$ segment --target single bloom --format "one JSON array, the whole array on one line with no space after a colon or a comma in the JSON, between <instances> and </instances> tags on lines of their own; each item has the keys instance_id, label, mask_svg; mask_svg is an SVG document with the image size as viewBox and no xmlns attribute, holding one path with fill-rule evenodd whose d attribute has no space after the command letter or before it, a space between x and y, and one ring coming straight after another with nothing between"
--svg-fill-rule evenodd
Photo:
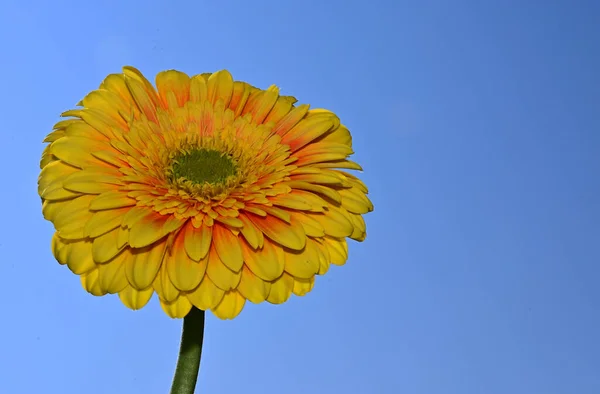
<instances>
[{"instance_id":1,"label":"single bloom","mask_svg":"<svg viewBox=\"0 0 600 394\"><path fill-rule=\"evenodd\" d=\"M49 143L43 152L38 186L44 218L53 223L52 251L58 262L80 277L84 289L96 296L117 293L124 304L134 310L142 308L156 292L163 310L173 318L183 318L193 306L211 311L222 320L238 316L246 302L281 304L293 293L301 296L312 290L316 275L324 275L332 264L343 265L348 257L347 238L363 241L367 233L362 215L373 210L365 184L346 170L361 170L361 166L347 159L353 153L351 134L334 113L321 109L309 109L308 105L295 105L296 98L280 95L276 86L263 90L233 79L228 70L191 76L172 69L158 73L155 88L136 68L124 66L122 74L111 74L77 105L81 108L67 111L44 141Z\"/></svg>"}]
</instances>

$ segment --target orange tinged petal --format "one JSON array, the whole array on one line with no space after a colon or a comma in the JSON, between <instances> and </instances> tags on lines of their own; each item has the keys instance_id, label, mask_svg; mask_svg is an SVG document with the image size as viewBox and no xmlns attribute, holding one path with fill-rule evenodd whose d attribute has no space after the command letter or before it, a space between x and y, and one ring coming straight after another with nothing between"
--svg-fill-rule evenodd
<instances>
[{"instance_id":1,"label":"orange tinged petal","mask_svg":"<svg viewBox=\"0 0 600 394\"><path fill-rule=\"evenodd\" d=\"M290 275L284 272L281 277L272 282L270 292L267 301L273 304L279 304L283 303L288 300L292 292L294 285L294 278Z\"/></svg>"},{"instance_id":2,"label":"orange tinged petal","mask_svg":"<svg viewBox=\"0 0 600 394\"><path fill-rule=\"evenodd\" d=\"M190 77L184 73L174 70L169 70L158 73L155 79L155 81L159 95L165 107L168 106L167 97L172 93L176 99L177 104L181 107L187 102L190 92Z\"/></svg>"},{"instance_id":3,"label":"orange tinged petal","mask_svg":"<svg viewBox=\"0 0 600 394\"><path fill-rule=\"evenodd\" d=\"M257 304L265 301L270 291L271 283L263 280L257 276L245 265L242 269L241 279L237 289L245 298L254 303Z\"/></svg>"},{"instance_id":4,"label":"orange tinged petal","mask_svg":"<svg viewBox=\"0 0 600 394\"><path fill-rule=\"evenodd\" d=\"M273 132L283 137L297 124L305 117L309 109L309 105L303 104L296 107L291 110L285 117L278 121L273 129Z\"/></svg>"},{"instance_id":5,"label":"orange tinged petal","mask_svg":"<svg viewBox=\"0 0 600 394\"><path fill-rule=\"evenodd\" d=\"M212 227L202 226L196 230L191 221L189 221L183 231L184 245L185 250L189 256L195 261L199 261L207 256L212 240Z\"/></svg>"},{"instance_id":6,"label":"orange tinged petal","mask_svg":"<svg viewBox=\"0 0 600 394\"><path fill-rule=\"evenodd\" d=\"M216 223L214 227L214 245L217 253L221 261L232 271L237 272L240 270L243 264L243 259L240 241L237 236L233 234L230 230Z\"/></svg>"},{"instance_id":7,"label":"orange tinged petal","mask_svg":"<svg viewBox=\"0 0 600 394\"><path fill-rule=\"evenodd\" d=\"M191 292L186 294L187 297L192 304L199 309L204 310L209 310L217 306L223 298L225 292L214 284L206 274L200 284L196 289Z\"/></svg>"},{"instance_id":8,"label":"orange tinged petal","mask_svg":"<svg viewBox=\"0 0 600 394\"><path fill-rule=\"evenodd\" d=\"M245 298L240 295L236 290L226 291L220 303L213 309L213 313L220 319L232 319L238 315L244 307L245 303Z\"/></svg>"},{"instance_id":9,"label":"orange tinged petal","mask_svg":"<svg viewBox=\"0 0 600 394\"><path fill-rule=\"evenodd\" d=\"M251 94L247 103L242 112L243 115L250 113L254 123L258 124L262 123L274 106L279 96L279 89L274 86L265 91L258 91Z\"/></svg>"},{"instance_id":10,"label":"orange tinged petal","mask_svg":"<svg viewBox=\"0 0 600 394\"><path fill-rule=\"evenodd\" d=\"M293 220L290 225L281 220L271 216L265 218L254 215L248 215L249 218L253 223L262 233L275 242L281 245L294 250L300 250L305 247L306 235L302 226Z\"/></svg>"},{"instance_id":11,"label":"orange tinged petal","mask_svg":"<svg viewBox=\"0 0 600 394\"><path fill-rule=\"evenodd\" d=\"M255 251L250 246L245 243L242 243L242 250L246 266L258 277L266 281L271 281L281 276L284 270L284 263L283 259L280 259L275 246L270 242L272 241L265 240L263 247Z\"/></svg>"},{"instance_id":12,"label":"orange tinged petal","mask_svg":"<svg viewBox=\"0 0 600 394\"><path fill-rule=\"evenodd\" d=\"M141 291L128 286L119 292L119 297L123 304L129 308L133 310L138 310L144 307L148 303L151 298L153 294L153 289L149 288Z\"/></svg>"},{"instance_id":13,"label":"orange tinged petal","mask_svg":"<svg viewBox=\"0 0 600 394\"><path fill-rule=\"evenodd\" d=\"M139 248L147 246L153 243L182 226L185 221L183 219L179 220L172 216L168 215L161 215L152 211L148 211L145 215L141 217L131 226L129 234L129 245L135 248Z\"/></svg>"},{"instance_id":14,"label":"orange tinged petal","mask_svg":"<svg viewBox=\"0 0 600 394\"><path fill-rule=\"evenodd\" d=\"M138 290L142 290L151 286L157 275L163 260L166 250L166 242L164 241L139 249L129 249L124 252L129 255L125 262L125 271L128 281L132 287Z\"/></svg>"}]
</instances>

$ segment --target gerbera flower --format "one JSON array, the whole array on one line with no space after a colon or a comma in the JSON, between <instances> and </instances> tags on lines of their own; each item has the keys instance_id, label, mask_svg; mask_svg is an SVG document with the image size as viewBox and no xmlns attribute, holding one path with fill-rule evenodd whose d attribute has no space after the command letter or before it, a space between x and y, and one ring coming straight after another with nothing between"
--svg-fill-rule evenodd
<instances>
[{"instance_id":1,"label":"gerbera flower","mask_svg":"<svg viewBox=\"0 0 600 394\"><path fill-rule=\"evenodd\" d=\"M38 191L42 199L44 217L55 225L51 248L56 259L80 277L83 287L95 296L118 293L123 303L131 309L141 309L156 291L164 311L173 318L183 318L193 306L227 320L239 314L247 300L256 304L265 301L276 304L285 302L292 293L301 296L312 290L316 275L324 275L332 264L343 265L348 257L346 238L362 241L367 233L362 215L373 209L364 184L346 170L359 170L361 166L347 159L353 153L350 132L331 111L296 104L294 97L280 96L276 86L263 90L233 79L228 71L190 76L172 69L156 75L156 88L135 68L125 67L122 74L110 74L96 90L88 94L79 104L80 108L61 114L69 118L58 123L44 141L49 143L42 156Z\"/></svg>"}]
</instances>

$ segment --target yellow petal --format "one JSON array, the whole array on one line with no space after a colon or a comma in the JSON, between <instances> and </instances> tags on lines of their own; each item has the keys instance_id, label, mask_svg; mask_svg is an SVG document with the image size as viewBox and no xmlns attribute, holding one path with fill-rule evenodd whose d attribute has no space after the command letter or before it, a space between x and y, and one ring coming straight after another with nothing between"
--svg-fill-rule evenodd
<instances>
[{"instance_id":1,"label":"yellow petal","mask_svg":"<svg viewBox=\"0 0 600 394\"><path fill-rule=\"evenodd\" d=\"M319 272L319 255L313 240L307 243L305 249L301 251L285 250L285 263L284 270L295 278L302 278L307 279L312 277Z\"/></svg>"},{"instance_id":2,"label":"yellow petal","mask_svg":"<svg viewBox=\"0 0 600 394\"><path fill-rule=\"evenodd\" d=\"M253 223L249 220L247 216L242 214L238 217L243 223L243 227L241 228L241 232L244 237L250 246L255 249L263 246L264 240L263 233L256 228Z\"/></svg>"},{"instance_id":3,"label":"yellow petal","mask_svg":"<svg viewBox=\"0 0 600 394\"><path fill-rule=\"evenodd\" d=\"M290 146L292 152L294 152L305 146L312 141L323 135L334 127L337 117L332 113L324 113L304 119L300 122L285 135L282 139L282 143Z\"/></svg>"},{"instance_id":4,"label":"yellow petal","mask_svg":"<svg viewBox=\"0 0 600 394\"><path fill-rule=\"evenodd\" d=\"M252 88L250 85L244 82L237 81L234 82L232 98L229 104L229 108L234 111L234 115L237 117L241 114L247 102L251 92Z\"/></svg>"},{"instance_id":5,"label":"yellow petal","mask_svg":"<svg viewBox=\"0 0 600 394\"><path fill-rule=\"evenodd\" d=\"M53 222L55 227L59 232L63 238L76 239L83 238L83 232L87 221L91 219L92 213L88 209L92 196L81 196L72 200L63 206L56 205L62 209L57 212Z\"/></svg>"},{"instance_id":6,"label":"yellow petal","mask_svg":"<svg viewBox=\"0 0 600 394\"><path fill-rule=\"evenodd\" d=\"M243 264L243 259L240 241L237 236L233 234L230 230L216 223L214 227L214 246L221 261L231 270L237 272L240 270Z\"/></svg>"},{"instance_id":7,"label":"yellow petal","mask_svg":"<svg viewBox=\"0 0 600 394\"><path fill-rule=\"evenodd\" d=\"M272 282L270 292L267 301L273 304L279 304L283 303L288 300L292 292L294 285L294 278L290 275L284 272L281 277Z\"/></svg>"},{"instance_id":8,"label":"yellow petal","mask_svg":"<svg viewBox=\"0 0 600 394\"><path fill-rule=\"evenodd\" d=\"M324 229L319 222L312 217L312 215L299 212L292 213L292 218L297 222L298 222L302 225L305 232L307 236L312 237L321 237L325 235Z\"/></svg>"},{"instance_id":9,"label":"yellow petal","mask_svg":"<svg viewBox=\"0 0 600 394\"><path fill-rule=\"evenodd\" d=\"M224 295L224 291L217 287L206 274L198 287L198 288L187 294L187 297L193 305L202 310L209 310L215 307L220 302Z\"/></svg>"},{"instance_id":10,"label":"yellow petal","mask_svg":"<svg viewBox=\"0 0 600 394\"><path fill-rule=\"evenodd\" d=\"M72 174L65 178L63 182L63 187L71 191L89 194L99 194L107 192L114 192L121 182L121 180L113 175L101 171L83 170Z\"/></svg>"},{"instance_id":11,"label":"yellow petal","mask_svg":"<svg viewBox=\"0 0 600 394\"><path fill-rule=\"evenodd\" d=\"M100 286L99 281L99 277L98 270L94 269L80 276L82 285L86 291L93 295L97 296L101 296L106 294Z\"/></svg>"},{"instance_id":12,"label":"yellow petal","mask_svg":"<svg viewBox=\"0 0 600 394\"><path fill-rule=\"evenodd\" d=\"M215 104L218 100L222 100L225 107L229 105L233 92L233 79L231 74L226 70L221 70L217 72L210 75L207 82L207 89L208 99L211 103Z\"/></svg>"},{"instance_id":13,"label":"yellow petal","mask_svg":"<svg viewBox=\"0 0 600 394\"><path fill-rule=\"evenodd\" d=\"M320 185L313 184L308 182L298 181L288 181L284 183L294 189L315 193L318 195L322 195L337 204L341 204L341 197L337 191L329 187Z\"/></svg>"},{"instance_id":14,"label":"yellow petal","mask_svg":"<svg viewBox=\"0 0 600 394\"><path fill-rule=\"evenodd\" d=\"M245 265L242 269L241 279L237 289L245 298L252 302L257 304L265 301L269 293L271 285L269 282L266 282L257 276L248 268Z\"/></svg>"},{"instance_id":15,"label":"yellow petal","mask_svg":"<svg viewBox=\"0 0 600 394\"><path fill-rule=\"evenodd\" d=\"M199 261L207 256L211 244L212 236L212 227L202 226L198 229L194 228L192 221L189 221L183 230L184 238L184 248L188 255L195 261Z\"/></svg>"},{"instance_id":16,"label":"yellow petal","mask_svg":"<svg viewBox=\"0 0 600 394\"><path fill-rule=\"evenodd\" d=\"M168 303L164 300L160 299L160 303L163 310L166 314L172 318L184 318L188 314L191 309L192 305L189 300L185 297L178 297L174 302Z\"/></svg>"},{"instance_id":17,"label":"yellow petal","mask_svg":"<svg viewBox=\"0 0 600 394\"><path fill-rule=\"evenodd\" d=\"M313 276L312 278L306 279L294 278L294 282L293 293L298 296L303 296L312 290L314 286L315 281L315 277Z\"/></svg>"},{"instance_id":18,"label":"yellow petal","mask_svg":"<svg viewBox=\"0 0 600 394\"><path fill-rule=\"evenodd\" d=\"M347 243L345 239L336 239L329 237L324 237L324 244L326 245L330 255L331 263L335 265L344 265L348 257L348 250Z\"/></svg>"},{"instance_id":19,"label":"yellow petal","mask_svg":"<svg viewBox=\"0 0 600 394\"><path fill-rule=\"evenodd\" d=\"M323 275L327 273L329 269L331 263L331 259L329 251L326 244L317 242L316 244L319 250L319 265L320 263L318 275Z\"/></svg>"},{"instance_id":20,"label":"yellow petal","mask_svg":"<svg viewBox=\"0 0 600 394\"><path fill-rule=\"evenodd\" d=\"M167 268L167 262L163 262L163 263L155 280L153 283L153 288L160 298L168 303L175 301L179 296L180 292L173 284L171 280L168 275Z\"/></svg>"},{"instance_id":21,"label":"yellow petal","mask_svg":"<svg viewBox=\"0 0 600 394\"><path fill-rule=\"evenodd\" d=\"M125 272L125 259L130 255L123 252L118 255L108 263L100 264L97 267L99 275L100 287L106 292L110 294L115 294L123 290L128 284Z\"/></svg>"},{"instance_id":22,"label":"yellow petal","mask_svg":"<svg viewBox=\"0 0 600 394\"><path fill-rule=\"evenodd\" d=\"M91 201L90 206L90 210L100 210L113 209L133 206L137 204L137 200L129 197L125 193L118 191L108 191L110 192L105 192L97 196Z\"/></svg>"},{"instance_id":23,"label":"yellow petal","mask_svg":"<svg viewBox=\"0 0 600 394\"><path fill-rule=\"evenodd\" d=\"M241 278L241 271L235 272L231 270L223 263L219 257L215 247L212 246L209 252L207 269L206 272L208 276L214 284L225 291L236 288Z\"/></svg>"},{"instance_id":24,"label":"yellow petal","mask_svg":"<svg viewBox=\"0 0 600 394\"><path fill-rule=\"evenodd\" d=\"M125 215L129 209L125 208L120 209L101 211L93 213L91 217L87 222L83 230L83 235L87 237L95 238L120 226L124 215Z\"/></svg>"},{"instance_id":25,"label":"yellow petal","mask_svg":"<svg viewBox=\"0 0 600 394\"><path fill-rule=\"evenodd\" d=\"M244 307L245 303L245 298L240 295L236 290L226 291L220 303L213 309L213 313L220 319L232 319L238 315Z\"/></svg>"},{"instance_id":26,"label":"yellow petal","mask_svg":"<svg viewBox=\"0 0 600 394\"><path fill-rule=\"evenodd\" d=\"M264 235L281 245L296 250L300 250L305 247L306 235L303 228L300 224L293 221L289 224L272 216L264 217L253 215L248 215L249 218Z\"/></svg>"},{"instance_id":27,"label":"yellow petal","mask_svg":"<svg viewBox=\"0 0 600 394\"><path fill-rule=\"evenodd\" d=\"M62 187L62 180L68 176L80 170L79 169L59 160L47 164L42 170L38 178L38 193L42 198L46 189L53 184L56 184L51 189L59 187Z\"/></svg>"},{"instance_id":28,"label":"yellow petal","mask_svg":"<svg viewBox=\"0 0 600 394\"><path fill-rule=\"evenodd\" d=\"M119 228L113 230L94 239L92 246L92 254L93 258L96 263L106 263L118 254L122 249L118 247L117 243L117 239Z\"/></svg>"},{"instance_id":29,"label":"yellow petal","mask_svg":"<svg viewBox=\"0 0 600 394\"><path fill-rule=\"evenodd\" d=\"M129 308L133 310L138 310L144 307L148 303L151 298L153 294L153 289L149 288L141 291L135 289L129 286L119 292L119 297L123 304Z\"/></svg>"},{"instance_id":30,"label":"yellow petal","mask_svg":"<svg viewBox=\"0 0 600 394\"><path fill-rule=\"evenodd\" d=\"M92 242L87 240L80 240L66 243L66 260L68 268L75 274L80 275L93 269L96 267L92 257Z\"/></svg>"},{"instance_id":31,"label":"yellow petal","mask_svg":"<svg viewBox=\"0 0 600 394\"><path fill-rule=\"evenodd\" d=\"M123 253L130 253L130 255L125 261L125 271L128 281L132 287L138 290L142 290L151 286L157 275L163 260L166 250L166 242L164 241L139 249L129 249Z\"/></svg>"},{"instance_id":32,"label":"yellow petal","mask_svg":"<svg viewBox=\"0 0 600 394\"><path fill-rule=\"evenodd\" d=\"M350 236L353 232L354 229L352 223L347 216L347 212L344 214L339 210L331 206L328 211L324 213L315 213L310 215L310 217L316 220L324 230L325 234L333 237L337 237L341 238Z\"/></svg>"},{"instance_id":33,"label":"yellow petal","mask_svg":"<svg viewBox=\"0 0 600 394\"><path fill-rule=\"evenodd\" d=\"M98 164L98 159L92 156L91 152L95 151L106 150L107 148L106 144L87 138L81 137L74 137L66 136L55 141L51 145L50 152L61 160L75 167L82 168L86 166Z\"/></svg>"},{"instance_id":34,"label":"yellow petal","mask_svg":"<svg viewBox=\"0 0 600 394\"><path fill-rule=\"evenodd\" d=\"M167 268L167 272L171 282L178 289L182 291L190 291L196 288L204 276L207 268L208 260L208 255L198 262L191 259L184 246L185 236L181 231L177 236L172 247L171 252L165 256L165 263Z\"/></svg>"},{"instance_id":35,"label":"yellow petal","mask_svg":"<svg viewBox=\"0 0 600 394\"><path fill-rule=\"evenodd\" d=\"M248 268L257 276L266 281L271 281L281 276L284 270L284 261L280 259L276 251L276 247L269 241L267 239L264 243L263 248L254 251L250 246L245 243L242 243L242 250L245 263Z\"/></svg>"},{"instance_id":36,"label":"yellow petal","mask_svg":"<svg viewBox=\"0 0 600 394\"><path fill-rule=\"evenodd\" d=\"M373 210L373 205L366 195L357 188L354 188L348 189L343 189L338 191L341 196L341 202L343 207L350 212L358 214L365 214Z\"/></svg>"},{"instance_id":37,"label":"yellow petal","mask_svg":"<svg viewBox=\"0 0 600 394\"><path fill-rule=\"evenodd\" d=\"M204 101L208 99L208 94L206 82L204 78L200 75L196 75L191 78L190 83L190 101L199 103Z\"/></svg>"}]
</instances>

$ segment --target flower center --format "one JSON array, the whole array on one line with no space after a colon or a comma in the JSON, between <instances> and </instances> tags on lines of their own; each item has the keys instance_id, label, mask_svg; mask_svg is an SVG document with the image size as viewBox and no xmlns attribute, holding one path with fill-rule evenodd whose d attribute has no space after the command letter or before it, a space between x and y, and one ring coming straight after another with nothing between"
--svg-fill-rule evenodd
<instances>
[{"instance_id":1,"label":"flower center","mask_svg":"<svg viewBox=\"0 0 600 394\"><path fill-rule=\"evenodd\" d=\"M194 184L201 185L207 183L213 185L224 184L229 177L236 175L237 171L237 166L229 155L223 153L216 150L206 149L201 148L185 152L174 157L171 172L172 179L179 180L177 179L184 178Z\"/></svg>"}]
</instances>

